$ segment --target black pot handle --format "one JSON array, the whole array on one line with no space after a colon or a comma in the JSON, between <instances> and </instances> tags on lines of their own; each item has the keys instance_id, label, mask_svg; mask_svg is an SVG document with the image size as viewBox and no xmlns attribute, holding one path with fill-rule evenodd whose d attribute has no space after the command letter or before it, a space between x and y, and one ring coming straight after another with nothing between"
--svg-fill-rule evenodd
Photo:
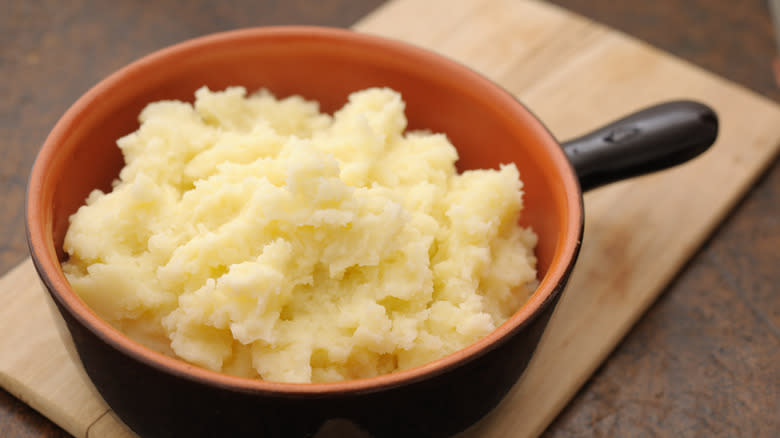
<instances>
[{"instance_id":1,"label":"black pot handle","mask_svg":"<svg viewBox=\"0 0 780 438\"><path fill-rule=\"evenodd\" d=\"M590 133L561 144L578 175L583 192L608 183L664 169L687 161L706 151L718 136L718 119L714 111L706 105L691 101L673 101L650 107L611 123Z\"/></svg>"}]
</instances>

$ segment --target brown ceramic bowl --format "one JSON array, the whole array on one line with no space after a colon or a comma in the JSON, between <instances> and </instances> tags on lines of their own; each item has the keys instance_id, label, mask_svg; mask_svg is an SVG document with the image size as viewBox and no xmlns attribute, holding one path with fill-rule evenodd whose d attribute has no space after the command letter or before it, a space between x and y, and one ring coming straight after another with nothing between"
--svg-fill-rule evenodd
<instances>
[{"instance_id":1,"label":"brown ceramic bowl","mask_svg":"<svg viewBox=\"0 0 780 438\"><path fill-rule=\"evenodd\" d=\"M562 146L528 110L500 87L458 63L409 45L349 31L306 27L282 27L241 30L202 37L156 52L114 73L82 96L59 120L39 153L29 181L27 204L27 227L30 250L39 275L64 318L85 369L104 399L126 424L142 436L302 436L313 433L328 419L343 417L378 436L443 436L458 432L479 419L500 401L524 370L574 264L582 238L583 216L581 189L673 165L699 154L715 140L718 119L707 107L691 102L668 103L635 115ZM417 368L369 379L322 384L285 384L227 376L166 357L137 344L97 317L71 289L61 269L63 239L71 216L94 188L108 189L124 163L115 140L138 128L137 114L149 102L165 99L191 100L195 90L205 84L213 90L240 84L252 90L265 86L279 96L298 94L319 101L326 112L343 106L350 92L374 86L389 86L401 92L406 101L410 129L423 128L446 133L460 152L459 169L495 168L501 163L516 162L525 183L525 209L521 222L532 227L540 237L537 252L540 285L529 301L493 333L463 350Z\"/></svg>"}]
</instances>

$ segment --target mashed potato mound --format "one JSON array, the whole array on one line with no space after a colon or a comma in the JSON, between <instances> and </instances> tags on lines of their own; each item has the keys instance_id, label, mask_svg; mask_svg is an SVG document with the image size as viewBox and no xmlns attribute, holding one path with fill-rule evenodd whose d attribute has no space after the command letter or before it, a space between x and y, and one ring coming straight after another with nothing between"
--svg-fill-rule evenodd
<instances>
[{"instance_id":1,"label":"mashed potato mound","mask_svg":"<svg viewBox=\"0 0 780 438\"><path fill-rule=\"evenodd\" d=\"M140 115L141 128L117 141L126 163L109 194L94 190L71 220L64 247L70 257L63 267L71 286L97 314L141 344L209 369L235 375L284 382L317 382L364 378L417 366L467 346L494 330L524 303L535 286L535 233L516 224L522 208L522 184L514 163L495 170L455 171L456 150L444 135L406 131L405 105L400 95L390 89L369 89L351 94L348 103L333 115L319 113L318 104L295 96L279 100L264 90L247 97L245 88L232 87L220 92L198 89L195 104L173 101L152 102Z\"/></svg>"}]
</instances>

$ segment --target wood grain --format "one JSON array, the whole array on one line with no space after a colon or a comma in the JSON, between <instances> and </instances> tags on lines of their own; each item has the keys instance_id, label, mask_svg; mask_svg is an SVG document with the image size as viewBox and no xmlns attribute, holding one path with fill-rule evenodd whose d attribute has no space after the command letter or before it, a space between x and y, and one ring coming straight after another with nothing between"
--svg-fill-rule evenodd
<instances>
[{"instance_id":1,"label":"wood grain","mask_svg":"<svg viewBox=\"0 0 780 438\"><path fill-rule=\"evenodd\" d=\"M642 106L662 100L680 97L697 98L713 106L721 116L721 135L713 150L699 160L677 169L606 187L586 196L586 233L580 262L529 370L498 409L462 436L536 436L549 423L718 224L777 153L780 136L780 110L776 105L743 89L622 35L549 5L532 2L472 0L458 2L394 0L356 24L358 30L406 40L458 59L504 86L531 107L559 139L571 137ZM97 397L57 331L58 317L52 313L27 261L0 281L0 330L13 334L0 338L0 384L77 436L131 436ZM344 436L344 426L331 425L322 436ZM445 17L438 11L447 8ZM37 348L19 348L33 344Z\"/></svg>"},{"instance_id":2,"label":"wood grain","mask_svg":"<svg viewBox=\"0 0 780 438\"><path fill-rule=\"evenodd\" d=\"M0 288L3 292L0 319L4 336L0 337L0 385L21 399L75 436L86 436L87 429L94 420L108 410L92 385L87 383L88 379L76 357L73 344L68 336L61 317L57 314L49 297L43 292L32 264L28 259L3 277Z\"/></svg>"}]
</instances>

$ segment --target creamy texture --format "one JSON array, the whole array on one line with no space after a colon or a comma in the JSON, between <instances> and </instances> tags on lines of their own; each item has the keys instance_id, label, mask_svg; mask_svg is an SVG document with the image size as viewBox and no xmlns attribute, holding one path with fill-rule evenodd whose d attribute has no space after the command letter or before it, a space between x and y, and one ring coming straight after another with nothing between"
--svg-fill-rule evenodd
<instances>
[{"instance_id":1,"label":"creamy texture","mask_svg":"<svg viewBox=\"0 0 780 438\"><path fill-rule=\"evenodd\" d=\"M232 87L220 92L198 89L195 104L167 100L150 104L140 113L140 129L118 140L126 163L109 194L94 190L71 220L64 246L70 257L63 267L72 287L98 315L143 345L206 368L235 375L285 382L313 382L363 378L424 364L473 343L500 325L526 301L535 284L535 233L516 224L522 208L522 184L514 163L495 170L455 171L456 150L444 135L406 131L403 98L390 89L369 89L351 94L348 104L331 116L319 112L317 103L294 97L278 100L265 90L247 97L244 88Z\"/></svg>"}]
</instances>

